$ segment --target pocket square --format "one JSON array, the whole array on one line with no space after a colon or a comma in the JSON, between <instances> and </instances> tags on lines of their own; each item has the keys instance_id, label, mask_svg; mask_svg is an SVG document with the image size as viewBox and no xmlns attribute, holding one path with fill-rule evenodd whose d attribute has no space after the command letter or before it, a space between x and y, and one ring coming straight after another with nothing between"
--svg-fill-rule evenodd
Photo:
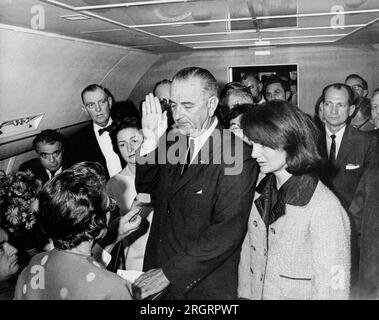
<instances>
[{"instance_id":1,"label":"pocket square","mask_svg":"<svg viewBox=\"0 0 379 320\"><path fill-rule=\"evenodd\" d=\"M202 190L198 190L200 191L194 192L197 194L202 194Z\"/></svg>"},{"instance_id":2,"label":"pocket square","mask_svg":"<svg viewBox=\"0 0 379 320\"><path fill-rule=\"evenodd\" d=\"M347 169L345 170L352 170L357 169L361 166L359 164L355 165L356 164L347 164L345 168Z\"/></svg>"}]
</instances>

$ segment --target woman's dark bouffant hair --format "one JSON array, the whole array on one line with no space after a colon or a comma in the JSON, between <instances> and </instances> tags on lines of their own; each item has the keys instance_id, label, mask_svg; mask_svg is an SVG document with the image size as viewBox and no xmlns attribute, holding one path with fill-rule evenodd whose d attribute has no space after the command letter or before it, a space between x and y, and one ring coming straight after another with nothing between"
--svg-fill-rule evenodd
<instances>
[{"instance_id":1,"label":"woman's dark bouffant hair","mask_svg":"<svg viewBox=\"0 0 379 320\"><path fill-rule=\"evenodd\" d=\"M107 198L105 191L105 187L106 181L104 168L98 163L90 162L81 162L64 171L45 184L39 196L39 217L42 229L52 240L56 248L64 250L76 247L82 242L95 239L106 226Z\"/></svg>"},{"instance_id":2,"label":"woman's dark bouffant hair","mask_svg":"<svg viewBox=\"0 0 379 320\"><path fill-rule=\"evenodd\" d=\"M241 119L241 127L245 135L254 142L273 149L282 149L286 151L287 155L287 171L294 175L300 175L309 172L318 170L323 164L323 160L318 151L317 142L319 138L319 131L310 117L298 108L288 102L280 100L272 100L256 107L244 114Z\"/></svg>"},{"instance_id":3,"label":"woman's dark bouffant hair","mask_svg":"<svg viewBox=\"0 0 379 320\"><path fill-rule=\"evenodd\" d=\"M135 117L127 117L121 120L115 121L113 121L113 122L110 129L110 136L112 143L113 149L115 152L119 157L124 167L125 162L121 155L119 151L117 140L117 135L121 130L129 128L136 128L137 130L141 130L142 126L141 125L141 120Z\"/></svg>"}]
</instances>

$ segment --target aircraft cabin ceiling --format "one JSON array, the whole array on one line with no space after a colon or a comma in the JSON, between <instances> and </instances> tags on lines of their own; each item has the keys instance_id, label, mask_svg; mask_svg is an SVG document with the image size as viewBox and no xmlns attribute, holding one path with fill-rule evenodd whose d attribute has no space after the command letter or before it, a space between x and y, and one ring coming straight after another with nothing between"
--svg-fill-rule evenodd
<instances>
[{"instance_id":1,"label":"aircraft cabin ceiling","mask_svg":"<svg viewBox=\"0 0 379 320\"><path fill-rule=\"evenodd\" d=\"M285 46L311 44L328 44L335 43L352 44L361 43L370 44L377 43L379 38L379 0L165 0L43 0L39 1L29 0L0 0L0 23L32 29L50 33L146 50L155 53L160 53L220 48Z\"/></svg>"}]
</instances>

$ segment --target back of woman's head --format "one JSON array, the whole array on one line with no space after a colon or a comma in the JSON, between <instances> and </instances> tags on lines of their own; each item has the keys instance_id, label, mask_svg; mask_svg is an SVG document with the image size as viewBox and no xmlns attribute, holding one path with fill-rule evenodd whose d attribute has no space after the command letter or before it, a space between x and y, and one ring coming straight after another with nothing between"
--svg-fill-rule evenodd
<instances>
[{"instance_id":1,"label":"back of woman's head","mask_svg":"<svg viewBox=\"0 0 379 320\"><path fill-rule=\"evenodd\" d=\"M287 171L294 175L298 175L312 171L317 170L323 162L318 150L319 132L310 116L288 102L281 100L273 100L257 106L243 115L241 121L241 127L245 135L252 141L273 149L282 149L286 151L287 155Z\"/></svg>"},{"instance_id":2,"label":"back of woman's head","mask_svg":"<svg viewBox=\"0 0 379 320\"><path fill-rule=\"evenodd\" d=\"M105 184L106 182L104 169L100 164L91 162L83 162L77 164L61 173L45 184L39 196L39 215L41 226L44 231L53 241L55 247L59 249L70 249L75 247L85 241L92 240L97 237L106 225L106 217L107 197L105 191Z\"/></svg>"}]
</instances>

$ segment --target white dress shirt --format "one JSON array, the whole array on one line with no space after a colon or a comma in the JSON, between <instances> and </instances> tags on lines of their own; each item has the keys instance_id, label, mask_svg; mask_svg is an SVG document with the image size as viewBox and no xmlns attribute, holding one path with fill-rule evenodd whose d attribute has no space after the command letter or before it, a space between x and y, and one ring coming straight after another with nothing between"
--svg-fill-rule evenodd
<instances>
[{"instance_id":1,"label":"white dress shirt","mask_svg":"<svg viewBox=\"0 0 379 320\"><path fill-rule=\"evenodd\" d=\"M122 170L121 163L118 155L114 152L111 139L108 131L106 131L101 135L99 135L99 129L104 129L95 123L93 123L93 127L96 138L102 152L106 160L106 164L109 175L111 177L115 175ZM110 117L107 126L108 126L112 123L112 119Z\"/></svg>"},{"instance_id":2,"label":"white dress shirt","mask_svg":"<svg viewBox=\"0 0 379 320\"><path fill-rule=\"evenodd\" d=\"M218 123L218 119L215 117L213 122L209 128L196 138L189 137L189 145L191 142L190 143L191 139L194 143L194 151L191 157L191 164L197 155L200 151L205 142L209 139L210 135L212 134L216 127Z\"/></svg>"},{"instance_id":3,"label":"white dress shirt","mask_svg":"<svg viewBox=\"0 0 379 320\"><path fill-rule=\"evenodd\" d=\"M336 138L335 137L336 149L336 153L335 155L337 160L338 153L342 140L346 128L346 124L344 127L340 129L337 133L334 133L335 134ZM330 137L333 133L330 132L326 125L325 127L326 131L326 136L327 150L328 156L329 158L330 149L332 141L331 137Z\"/></svg>"},{"instance_id":4,"label":"white dress shirt","mask_svg":"<svg viewBox=\"0 0 379 320\"><path fill-rule=\"evenodd\" d=\"M49 180L53 179L51 178L61 173L62 171L62 167L61 167L53 174L47 169L45 169L49 177Z\"/></svg>"},{"instance_id":5,"label":"white dress shirt","mask_svg":"<svg viewBox=\"0 0 379 320\"><path fill-rule=\"evenodd\" d=\"M213 132L218 124L218 120L215 116L213 122L209 128L205 130L202 134L195 138L189 137L189 144L191 144L191 140L194 141L194 151L191 158L191 164L199 152L204 144ZM144 141L140 149L140 156L144 156L153 151L158 146L151 144L153 145L147 145Z\"/></svg>"}]
</instances>

